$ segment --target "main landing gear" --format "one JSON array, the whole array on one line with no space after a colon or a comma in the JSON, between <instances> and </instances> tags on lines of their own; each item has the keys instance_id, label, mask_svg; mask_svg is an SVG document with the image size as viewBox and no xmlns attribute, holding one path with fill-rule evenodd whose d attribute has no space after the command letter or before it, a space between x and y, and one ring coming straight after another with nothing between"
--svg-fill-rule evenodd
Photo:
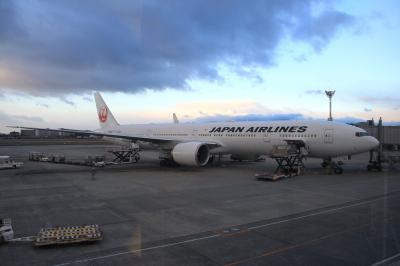
<instances>
[{"instance_id":1,"label":"main landing gear","mask_svg":"<svg viewBox=\"0 0 400 266\"><path fill-rule=\"evenodd\" d=\"M327 158L329 159L324 159L321 165L324 168L330 171L331 173L332 169L335 174L342 174L343 172L343 168L341 167L343 164L343 162L341 161L335 162L331 159L333 158Z\"/></svg>"}]
</instances>

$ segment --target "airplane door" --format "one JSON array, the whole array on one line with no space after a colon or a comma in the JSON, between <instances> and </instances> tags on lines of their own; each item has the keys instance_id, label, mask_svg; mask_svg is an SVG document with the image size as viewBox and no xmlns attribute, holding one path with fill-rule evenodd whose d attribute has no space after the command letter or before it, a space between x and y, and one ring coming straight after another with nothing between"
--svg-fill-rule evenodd
<instances>
[{"instance_id":1,"label":"airplane door","mask_svg":"<svg viewBox=\"0 0 400 266\"><path fill-rule=\"evenodd\" d=\"M324 132L324 143L327 144L332 144L333 142L333 129L325 129Z\"/></svg>"},{"instance_id":2,"label":"airplane door","mask_svg":"<svg viewBox=\"0 0 400 266\"><path fill-rule=\"evenodd\" d=\"M271 141L271 134L269 133L265 133L263 137L263 141L267 143L270 143Z\"/></svg>"}]
</instances>

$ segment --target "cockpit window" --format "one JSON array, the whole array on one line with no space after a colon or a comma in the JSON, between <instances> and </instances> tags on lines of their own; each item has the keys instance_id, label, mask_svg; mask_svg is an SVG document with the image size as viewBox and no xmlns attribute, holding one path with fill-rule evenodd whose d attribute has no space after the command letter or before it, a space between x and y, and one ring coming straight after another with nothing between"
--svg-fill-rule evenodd
<instances>
[{"instance_id":1,"label":"cockpit window","mask_svg":"<svg viewBox=\"0 0 400 266\"><path fill-rule=\"evenodd\" d=\"M354 134L358 137L368 136L370 135L366 132L357 132Z\"/></svg>"}]
</instances>

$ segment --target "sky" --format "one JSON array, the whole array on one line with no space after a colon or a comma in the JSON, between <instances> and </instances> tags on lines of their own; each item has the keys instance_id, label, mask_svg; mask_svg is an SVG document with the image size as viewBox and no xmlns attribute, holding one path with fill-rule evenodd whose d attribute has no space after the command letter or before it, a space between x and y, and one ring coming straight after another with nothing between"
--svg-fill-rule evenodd
<instances>
[{"instance_id":1,"label":"sky","mask_svg":"<svg viewBox=\"0 0 400 266\"><path fill-rule=\"evenodd\" d=\"M202 1L186 0L142 0L136 1L76 0L60 1L41 0L0 0L0 133L12 131L5 125L13 125L57 128L96 129L98 124L93 95L94 90L100 92L120 124L172 122L172 113L176 113L180 121L187 122L310 119L326 119L328 115L328 101L324 90L336 90L333 100L333 116L336 121L353 122L382 117L385 123L395 124L400 122L400 81L398 75L400 67L400 2L396 0L366 1L336 0L258 0L248 1L238 0Z\"/></svg>"}]
</instances>

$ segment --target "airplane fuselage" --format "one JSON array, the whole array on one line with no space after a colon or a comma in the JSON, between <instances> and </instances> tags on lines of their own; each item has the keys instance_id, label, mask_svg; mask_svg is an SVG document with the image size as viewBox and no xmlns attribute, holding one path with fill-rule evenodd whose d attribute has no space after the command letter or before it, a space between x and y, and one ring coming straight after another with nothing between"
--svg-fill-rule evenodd
<instances>
[{"instance_id":1,"label":"airplane fuselage","mask_svg":"<svg viewBox=\"0 0 400 266\"><path fill-rule=\"evenodd\" d=\"M110 128L106 128L99 131L105 133L138 136L150 138L170 139L174 142L163 144L151 144L142 142L141 146L145 148L149 146L164 149L171 149L176 143L193 141L204 142L215 142L221 145L217 148L211 149L211 153L236 154L247 156L269 155L275 145L282 145L286 144L286 140L299 140L303 141L310 157L327 158L355 154L365 152L376 147L378 143L374 137L357 134L357 132L366 132L354 126L327 121L267 121L263 122L230 122L199 124L165 124L123 125Z\"/></svg>"},{"instance_id":2,"label":"airplane fuselage","mask_svg":"<svg viewBox=\"0 0 400 266\"><path fill-rule=\"evenodd\" d=\"M95 131L87 131L68 129L59 129L55 131L89 134L105 137L114 140L132 142L138 142L142 148L160 149L160 164L171 163L188 166L205 166L208 162L211 154L231 154L233 159L257 158L262 155L270 155L276 145L285 145L293 143L304 148L307 156L321 158L329 162L335 157L356 154L368 151L377 147L379 143L376 139L368 135L365 130L350 125L327 121L306 120L302 121L276 121L204 123L200 124L192 123L157 124L131 125L120 125L115 118L99 93L94 93L100 129ZM27 128L31 129L41 129L39 128Z\"/></svg>"}]
</instances>

